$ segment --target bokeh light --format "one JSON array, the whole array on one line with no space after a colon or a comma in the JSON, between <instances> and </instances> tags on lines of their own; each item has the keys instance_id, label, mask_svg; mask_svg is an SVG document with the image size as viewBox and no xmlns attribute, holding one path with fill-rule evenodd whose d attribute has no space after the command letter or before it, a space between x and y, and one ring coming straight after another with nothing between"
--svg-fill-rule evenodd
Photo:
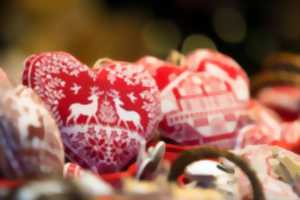
<instances>
[{"instance_id":1,"label":"bokeh light","mask_svg":"<svg viewBox=\"0 0 300 200\"><path fill-rule=\"evenodd\" d=\"M244 18L238 10L231 8L219 8L214 12L213 19L213 25L216 33L223 41L231 43L238 43L244 40L246 33L247 29L245 20Z\"/></svg>"},{"instance_id":2,"label":"bokeh light","mask_svg":"<svg viewBox=\"0 0 300 200\"><path fill-rule=\"evenodd\" d=\"M286 0L288 1L283 1L279 3L275 4L271 11L270 16L270 23L275 25L273 28L275 33L277 34L285 40L294 41L296 41L300 39L300 28L299 24L300 18L300 14L299 10L300 6L300 1L294 0Z\"/></svg>"},{"instance_id":3,"label":"bokeh light","mask_svg":"<svg viewBox=\"0 0 300 200\"><path fill-rule=\"evenodd\" d=\"M182 52L185 53L189 52L197 48L202 48L217 49L217 48L213 40L208 37L208 36L200 34L194 34L189 36L184 40L182 48Z\"/></svg>"},{"instance_id":4,"label":"bokeh light","mask_svg":"<svg viewBox=\"0 0 300 200\"><path fill-rule=\"evenodd\" d=\"M160 21L150 21L143 27L142 34L142 38L145 46L150 52L151 53L155 55L165 56L171 51L169 50L175 49L177 48L180 42L181 38L181 34L177 26L173 23L169 21L166 21L162 20Z\"/></svg>"},{"instance_id":5,"label":"bokeh light","mask_svg":"<svg viewBox=\"0 0 300 200\"><path fill-rule=\"evenodd\" d=\"M246 45L246 53L249 58L257 62L259 62L262 60L268 55L278 50L278 45L275 38L269 33L268 34L266 30L258 30L249 34L249 37L247 38Z\"/></svg>"},{"instance_id":6,"label":"bokeh light","mask_svg":"<svg viewBox=\"0 0 300 200\"><path fill-rule=\"evenodd\" d=\"M236 0L223 2L219 1L180 0L166 1L102 0L85 1L81 0L46 0L42 1L30 0L2 0L0 8L0 66L10 73L12 71L11 77L16 77L17 72L21 74L24 57L36 52L57 50L69 52L88 65L92 65L98 58L107 57L118 60L133 61L147 54L163 58L173 49L179 50L185 53L196 48L215 48L231 56L244 66L248 73L255 73L259 68L265 56L274 51L291 51L295 53L300 53L300 28L299 24L300 18L300 1L296 0L274 1L261 1L257 0L247 1ZM8 68L18 68L13 70Z\"/></svg>"}]
</instances>

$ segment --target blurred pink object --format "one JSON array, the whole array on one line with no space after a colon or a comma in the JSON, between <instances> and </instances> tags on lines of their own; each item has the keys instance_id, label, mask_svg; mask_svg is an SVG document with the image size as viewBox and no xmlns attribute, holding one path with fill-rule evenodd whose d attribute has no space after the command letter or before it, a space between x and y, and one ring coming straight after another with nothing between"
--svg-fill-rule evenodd
<instances>
[{"instance_id":1,"label":"blurred pink object","mask_svg":"<svg viewBox=\"0 0 300 200\"><path fill-rule=\"evenodd\" d=\"M6 74L3 69L0 68L0 88L1 90L10 88L11 86L11 84Z\"/></svg>"},{"instance_id":2,"label":"blurred pink object","mask_svg":"<svg viewBox=\"0 0 300 200\"><path fill-rule=\"evenodd\" d=\"M0 81L5 80L7 80L7 76L5 72L0 68Z\"/></svg>"},{"instance_id":3,"label":"blurred pink object","mask_svg":"<svg viewBox=\"0 0 300 200\"><path fill-rule=\"evenodd\" d=\"M46 108L42 101L32 89L19 85L18 87L2 92L1 90L0 107L0 170L3 177L10 179L17 179L36 178L52 176L61 176L63 171L64 161L64 151L63 146L57 125L49 112Z\"/></svg>"},{"instance_id":4,"label":"blurred pink object","mask_svg":"<svg viewBox=\"0 0 300 200\"><path fill-rule=\"evenodd\" d=\"M274 129L278 129L279 128L282 121L281 117L275 112L269 108L265 106L259 102L253 99L250 99L248 106L247 115L253 123L258 124L263 124Z\"/></svg>"},{"instance_id":5,"label":"blurred pink object","mask_svg":"<svg viewBox=\"0 0 300 200\"><path fill-rule=\"evenodd\" d=\"M80 174L82 169L79 165L72 163L67 163L64 165L63 176L66 178L76 178L80 177Z\"/></svg>"},{"instance_id":6,"label":"blurred pink object","mask_svg":"<svg viewBox=\"0 0 300 200\"><path fill-rule=\"evenodd\" d=\"M100 177L89 171L81 168L79 165L72 163L67 163L64 165L64 169L63 174L65 178L70 178L76 180L80 187L82 188L90 194L95 195L108 195L112 194L113 190L111 186L107 183Z\"/></svg>"},{"instance_id":7,"label":"blurred pink object","mask_svg":"<svg viewBox=\"0 0 300 200\"><path fill-rule=\"evenodd\" d=\"M282 120L275 112L261 104L258 101L251 99L248 104L248 107L246 115L240 119L239 125L237 129L237 139L236 148L242 148L248 145L259 144L271 144L272 142L280 140L280 136L281 126Z\"/></svg>"},{"instance_id":8,"label":"blurred pink object","mask_svg":"<svg viewBox=\"0 0 300 200\"><path fill-rule=\"evenodd\" d=\"M284 123L281 126L280 140L273 142L273 144L283 147L296 153L300 154L300 122L299 120L295 120L297 121Z\"/></svg>"},{"instance_id":9,"label":"blurred pink object","mask_svg":"<svg viewBox=\"0 0 300 200\"><path fill-rule=\"evenodd\" d=\"M263 144L270 144L279 146L297 153L300 153L300 119L292 122L283 122L280 116L272 110L258 102L254 100L250 100L247 113L240 121L239 125L237 129L237 137L236 148L242 148L248 145Z\"/></svg>"},{"instance_id":10,"label":"blurred pink object","mask_svg":"<svg viewBox=\"0 0 300 200\"><path fill-rule=\"evenodd\" d=\"M231 85L232 88L238 99L246 101L250 100L249 99L249 80L248 76L241 66L232 58L220 52L210 49L196 49L188 54L185 61L184 60L183 65L185 65L191 70L201 72L217 77Z\"/></svg>"},{"instance_id":11,"label":"blurred pink object","mask_svg":"<svg viewBox=\"0 0 300 200\"><path fill-rule=\"evenodd\" d=\"M299 188L297 188L297 183L299 186L300 180L297 176L299 175L300 160L300 156L294 153L279 147L268 145L250 145L243 149L234 151L239 155L246 159L257 174L263 185L264 190L267 200L295 200L300 198L299 193ZM248 188L251 188L244 174L239 170L237 170L236 176L239 177L240 187L244 197L248 197L251 192Z\"/></svg>"},{"instance_id":12,"label":"blurred pink object","mask_svg":"<svg viewBox=\"0 0 300 200\"><path fill-rule=\"evenodd\" d=\"M249 145L264 144L271 144L275 141L278 141L280 137L280 129L273 129L270 127L264 124L252 124L246 126L239 130L237 135L238 135L237 139L236 148L243 148Z\"/></svg>"},{"instance_id":13,"label":"blurred pink object","mask_svg":"<svg viewBox=\"0 0 300 200\"><path fill-rule=\"evenodd\" d=\"M292 86L272 86L274 87L270 87L262 89L257 95L257 100L266 105L274 110L281 115L284 120L288 121L292 121L299 118L300 114L300 90L298 87Z\"/></svg>"}]
</instances>

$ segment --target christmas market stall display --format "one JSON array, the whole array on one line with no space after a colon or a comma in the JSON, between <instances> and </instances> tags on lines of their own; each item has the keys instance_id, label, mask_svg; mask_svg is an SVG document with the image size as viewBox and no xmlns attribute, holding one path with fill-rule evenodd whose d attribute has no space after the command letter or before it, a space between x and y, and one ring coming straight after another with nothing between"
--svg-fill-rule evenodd
<instances>
[{"instance_id":1,"label":"christmas market stall display","mask_svg":"<svg viewBox=\"0 0 300 200\"><path fill-rule=\"evenodd\" d=\"M297 58L291 55L284 55L265 64L266 79L259 75L251 82L243 68L232 57L211 49L196 49L184 55L173 51L166 60L150 55L145 55L133 62L101 58L91 68L67 52L42 52L28 56L24 62L21 85L11 84L4 71L0 71L0 199L23 200L123 200L146 199L177 200L279 200L283 199L292 200L300 199L300 122L298 118L297 95L298 85L296 75L290 75L291 71L297 68ZM283 95L288 90L293 96L287 105ZM283 80L283 75L295 76L291 81ZM291 70L283 71L281 65L288 65ZM254 95L250 96L250 88Z\"/></svg>"}]
</instances>

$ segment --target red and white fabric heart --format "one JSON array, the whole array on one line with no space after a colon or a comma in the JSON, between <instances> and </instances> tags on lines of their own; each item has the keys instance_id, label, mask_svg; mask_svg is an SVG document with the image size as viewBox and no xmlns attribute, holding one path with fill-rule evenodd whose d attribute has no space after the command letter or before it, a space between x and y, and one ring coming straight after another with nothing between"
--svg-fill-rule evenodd
<instances>
[{"instance_id":1,"label":"red and white fabric heart","mask_svg":"<svg viewBox=\"0 0 300 200\"><path fill-rule=\"evenodd\" d=\"M159 91L154 80L142 65L128 63L124 62L112 61L104 63L97 69L92 69L81 63L71 55L61 52L53 52L51 53L42 53L29 57L25 63L25 69L23 73L23 84L33 88L36 92L46 104L59 125L65 148L67 158L85 168L89 168L95 172L100 173L119 171L136 158L140 147L153 137L153 131L156 127L161 115L160 108Z\"/></svg>"}]
</instances>

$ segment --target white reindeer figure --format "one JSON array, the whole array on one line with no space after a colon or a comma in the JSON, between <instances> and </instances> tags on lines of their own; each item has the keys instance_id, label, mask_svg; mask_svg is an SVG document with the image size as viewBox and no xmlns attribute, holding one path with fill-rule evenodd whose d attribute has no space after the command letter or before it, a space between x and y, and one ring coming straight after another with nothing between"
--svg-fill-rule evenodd
<instances>
[{"instance_id":1,"label":"white reindeer figure","mask_svg":"<svg viewBox=\"0 0 300 200\"><path fill-rule=\"evenodd\" d=\"M98 108L98 103L99 95L101 95L105 93L103 91L99 92L96 87L92 87L91 90L91 94L88 98L89 102L90 100L91 102L87 104L75 103L71 104L69 108L70 114L67 119L66 123L68 124L68 123L72 118L75 123L79 117L82 116L87 116L87 122L85 123L89 124L91 119L93 118L95 119L97 123L99 123L98 119L96 115Z\"/></svg>"},{"instance_id":2,"label":"white reindeer figure","mask_svg":"<svg viewBox=\"0 0 300 200\"><path fill-rule=\"evenodd\" d=\"M118 121L118 125L120 125L121 122L125 122L124 123L128 129L128 122L132 122L138 131L139 130L143 130L143 128L141 124L141 120L140 115L136 112L127 110L122 107L124 104L122 100L120 99L118 91L114 90L110 90L112 91L108 94L113 98L113 101L115 105L116 111L118 115L119 119Z\"/></svg>"}]
</instances>

